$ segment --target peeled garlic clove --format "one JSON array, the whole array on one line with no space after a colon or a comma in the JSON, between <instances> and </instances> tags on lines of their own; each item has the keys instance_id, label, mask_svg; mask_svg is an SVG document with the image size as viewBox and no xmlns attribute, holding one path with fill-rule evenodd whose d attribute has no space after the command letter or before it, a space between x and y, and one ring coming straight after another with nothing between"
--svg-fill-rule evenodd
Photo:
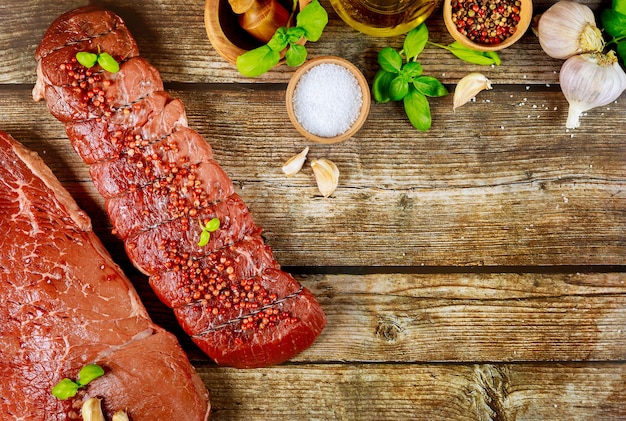
<instances>
[{"instance_id":1,"label":"peeled garlic clove","mask_svg":"<svg viewBox=\"0 0 626 421\"><path fill-rule=\"evenodd\" d=\"M288 176L294 175L300 171L306 159L306 157L309 151L309 147L307 147L298 154L290 158L282 167L282 171Z\"/></svg>"},{"instance_id":2,"label":"peeled garlic clove","mask_svg":"<svg viewBox=\"0 0 626 421\"><path fill-rule=\"evenodd\" d=\"M626 88L626 74L619 64L614 52L610 50L608 54L596 53L576 55L566 60L561 68L559 78L562 91L569 104L568 116L566 124L566 128L576 128L580 126L579 117L585 111L608 104L616 100Z\"/></svg>"},{"instance_id":3,"label":"peeled garlic clove","mask_svg":"<svg viewBox=\"0 0 626 421\"><path fill-rule=\"evenodd\" d=\"M81 414L84 421L106 421L103 414L101 406L101 399L93 397L86 400L83 404L81 408Z\"/></svg>"},{"instance_id":4,"label":"peeled garlic clove","mask_svg":"<svg viewBox=\"0 0 626 421\"><path fill-rule=\"evenodd\" d=\"M330 197L336 189L338 185L339 171L336 165L331 161L324 158L312 160L311 165L317 182L318 188L324 197Z\"/></svg>"},{"instance_id":5,"label":"peeled garlic clove","mask_svg":"<svg viewBox=\"0 0 626 421\"><path fill-rule=\"evenodd\" d=\"M553 5L541 15L538 24L537 32L540 44L545 53L554 58L565 59L577 54L602 51L604 47L604 42L601 31L597 28L593 12L588 6L571 1L562 0Z\"/></svg>"},{"instance_id":6,"label":"peeled garlic clove","mask_svg":"<svg viewBox=\"0 0 626 421\"><path fill-rule=\"evenodd\" d=\"M461 106L469 101L477 95L480 91L487 89L493 89L490 80L484 75L480 73L470 73L460 80L454 92L453 103L453 110Z\"/></svg>"},{"instance_id":7,"label":"peeled garlic clove","mask_svg":"<svg viewBox=\"0 0 626 421\"><path fill-rule=\"evenodd\" d=\"M113 421L129 421L129 418L126 412L122 411L118 411L113 415L112 420Z\"/></svg>"}]
</instances>

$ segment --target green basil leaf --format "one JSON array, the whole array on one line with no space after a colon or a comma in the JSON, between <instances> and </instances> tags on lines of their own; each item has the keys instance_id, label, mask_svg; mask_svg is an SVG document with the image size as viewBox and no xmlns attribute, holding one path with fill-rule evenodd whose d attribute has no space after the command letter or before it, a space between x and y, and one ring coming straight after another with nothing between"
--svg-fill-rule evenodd
<instances>
[{"instance_id":1,"label":"green basil leaf","mask_svg":"<svg viewBox=\"0 0 626 421\"><path fill-rule=\"evenodd\" d=\"M77 53L76 54L76 58L79 63L84 66L88 68L92 67L97 63L98 57L96 54L87 52L79 52Z\"/></svg>"},{"instance_id":2,"label":"green basil leaf","mask_svg":"<svg viewBox=\"0 0 626 421\"><path fill-rule=\"evenodd\" d=\"M389 95L390 99L394 101L398 101L404 98L407 94L409 90L409 84L405 77L398 75L392 80L389 86Z\"/></svg>"},{"instance_id":3,"label":"green basil leaf","mask_svg":"<svg viewBox=\"0 0 626 421\"><path fill-rule=\"evenodd\" d=\"M271 49L269 46L265 45L249 51L239 56L236 61L236 67L242 75L250 77L256 77L268 71L280 61L280 53Z\"/></svg>"},{"instance_id":4,"label":"green basil leaf","mask_svg":"<svg viewBox=\"0 0 626 421\"><path fill-rule=\"evenodd\" d=\"M502 65L501 64L501 59L496 51L489 51L484 53L486 54L485 55L491 58L496 66Z\"/></svg>"},{"instance_id":5,"label":"green basil leaf","mask_svg":"<svg viewBox=\"0 0 626 421\"><path fill-rule=\"evenodd\" d=\"M418 56L424 49L428 39L429 33L426 25L423 23L417 27L410 31L406 36L404 41L403 48L404 53L408 60Z\"/></svg>"},{"instance_id":6,"label":"green basil leaf","mask_svg":"<svg viewBox=\"0 0 626 421\"><path fill-rule=\"evenodd\" d=\"M287 65L292 67L296 67L301 65L305 62L307 55L307 51L305 47L301 45L297 44L291 44L290 48L286 52L285 56Z\"/></svg>"},{"instance_id":7,"label":"green basil leaf","mask_svg":"<svg viewBox=\"0 0 626 421\"><path fill-rule=\"evenodd\" d=\"M270 40L267 45L270 49L276 52L282 52L287 46L289 42L288 41L287 29L283 27L279 27L276 31Z\"/></svg>"},{"instance_id":8,"label":"green basil leaf","mask_svg":"<svg viewBox=\"0 0 626 421\"><path fill-rule=\"evenodd\" d=\"M429 104L426 97L413 88L409 90L408 94L403 99L405 112L409 120L414 127L420 131L425 132L429 130L432 122Z\"/></svg>"},{"instance_id":9,"label":"green basil leaf","mask_svg":"<svg viewBox=\"0 0 626 421\"><path fill-rule=\"evenodd\" d=\"M103 69L109 72L114 73L118 72L120 69L119 63L109 54L105 52L101 52L98 56L97 62Z\"/></svg>"},{"instance_id":10,"label":"green basil leaf","mask_svg":"<svg viewBox=\"0 0 626 421\"><path fill-rule=\"evenodd\" d=\"M328 15L324 8L321 5L318 0L314 0L303 8L298 14L296 18L296 25L305 31L305 37L309 40L314 42L319 40L324 29L328 22Z\"/></svg>"},{"instance_id":11,"label":"green basil leaf","mask_svg":"<svg viewBox=\"0 0 626 421\"><path fill-rule=\"evenodd\" d=\"M286 32L287 40L289 44L297 43L299 41L305 36L305 30L299 27L291 27L286 30Z\"/></svg>"},{"instance_id":12,"label":"green basil leaf","mask_svg":"<svg viewBox=\"0 0 626 421\"><path fill-rule=\"evenodd\" d=\"M622 14L626 14L626 0L613 0L612 5L612 9Z\"/></svg>"},{"instance_id":13,"label":"green basil leaf","mask_svg":"<svg viewBox=\"0 0 626 421\"><path fill-rule=\"evenodd\" d=\"M104 375L104 371L99 365L95 364L88 364L83 367L80 371L78 375L78 382L77 382L79 386L84 386L88 384L93 380Z\"/></svg>"},{"instance_id":14,"label":"green basil leaf","mask_svg":"<svg viewBox=\"0 0 626 421\"><path fill-rule=\"evenodd\" d=\"M385 103L390 101L391 99L389 95L389 88L391 81L395 78L397 74L393 73L380 69L376 74L373 81L372 86L372 93L374 98L376 102L381 103Z\"/></svg>"},{"instance_id":15,"label":"green basil leaf","mask_svg":"<svg viewBox=\"0 0 626 421\"><path fill-rule=\"evenodd\" d=\"M404 75L409 80L416 77L420 76L422 73L423 69L420 63L413 61L412 61L403 65L400 73Z\"/></svg>"},{"instance_id":16,"label":"green basil leaf","mask_svg":"<svg viewBox=\"0 0 626 421\"><path fill-rule=\"evenodd\" d=\"M482 52L477 51L466 47L456 41L449 45L448 46L448 50L454 55L458 58L466 62L474 64L483 65L490 65L495 64L494 59Z\"/></svg>"},{"instance_id":17,"label":"green basil leaf","mask_svg":"<svg viewBox=\"0 0 626 421\"><path fill-rule=\"evenodd\" d=\"M444 96L448 94L448 90L443 86L440 81L433 77L429 76L421 76L414 80L413 84L417 91L427 96L432 97L439 97Z\"/></svg>"},{"instance_id":18,"label":"green basil leaf","mask_svg":"<svg viewBox=\"0 0 626 421\"><path fill-rule=\"evenodd\" d=\"M209 232L213 232L220 228L220 222L219 218L215 217L216 218L213 218L208 222L204 228L204 230L205 230Z\"/></svg>"},{"instance_id":19,"label":"green basil leaf","mask_svg":"<svg viewBox=\"0 0 626 421\"><path fill-rule=\"evenodd\" d=\"M198 246L201 247L206 246L208 243L210 239L210 233L207 231L202 231L200 235L200 239L198 243Z\"/></svg>"},{"instance_id":20,"label":"green basil leaf","mask_svg":"<svg viewBox=\"0 0 626 421\"><path fill-rule=\"evenodd\" d=\"M51 393L56 397L61 400L65 400L72 397L76 395L77 391L78 391L79 385L70 379L68 378L64 378L52 388Z\"/></svg>"},{"instance_id":21,"label":"green basil leaf","mask_svg":"<svg viewBox=\"0 0 626 421\"><path fill-rule=\"evenodd\" d=\"M402 58L400 54L394 49L390 47L386 47L379 51L378 58L378 63L382 69L388 72L397 73L401 70L402 66Z\"/></svg>"},{"instance_id":22,"label":"green basil leaf","mask_svg":"<svg viewBox=\"0 0 626 421\"><path fill-rule=\"evenodd\" d=\"M626 14L623 14L612 9L607 9L602 12L601 17L602 26L607 33L613 37L621 37L626 36Z\"/></svg>"}]
</instances>

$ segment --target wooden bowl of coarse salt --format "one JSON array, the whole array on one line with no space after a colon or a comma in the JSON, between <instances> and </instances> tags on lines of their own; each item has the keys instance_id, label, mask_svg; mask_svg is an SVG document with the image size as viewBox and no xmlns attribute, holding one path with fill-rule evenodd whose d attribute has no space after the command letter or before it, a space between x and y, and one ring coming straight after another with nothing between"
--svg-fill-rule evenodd
<instances>
[{"instance_id":1,"label":"wooden bowl of coarse salt","mask_svg":"<svg viewBox=\"0 0 626 421\"><path fill-rule=\"evenodd\" d=\"M301 66L293 75L288 85L286 93L286 106L288 115L296 130L309 140L320 143L328 144L341 142L351 137L360 129L367 118L371 102L369 85L361 71L350 62L342 58L330 56L323 56L312 59Z\"/></svg>"}]
</instances>

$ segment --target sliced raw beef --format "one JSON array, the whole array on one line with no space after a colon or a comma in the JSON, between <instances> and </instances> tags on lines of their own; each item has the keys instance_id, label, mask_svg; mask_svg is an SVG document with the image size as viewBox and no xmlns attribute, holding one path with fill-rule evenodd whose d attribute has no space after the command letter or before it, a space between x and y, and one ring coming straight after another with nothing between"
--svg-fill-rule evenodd
<instances>
[{"instance_id":1,"label":"sliced raw beef","mask_svg":"<svg viewBox=\"0 0 626 421\"><path fill-rule=\"evenodd\" d=\"M188 128L183 104L165 94L158 71L135 53L135 41L128 36L123 21L107 11L86 7L64 14L52 24L37 52L38 78L33 94L34 99L45 98L52 114L66 125L66 132L74 148L88 165L95 185L105 198L107 210L115 230L124 241L127 252L134 265L149 276L150 284L161 300L173 309L180 323L196 344L218 363L238 367L260 367L279 363L291 358L312 344L324 328L326 319L316 299L290 275L282 271L260 235L261 229L255 225L246 206L236 194L232 181L215 160L206 140ZM96 65L89 70L77 64L72 56L77 50L77 42L91 53L99 43L111 46L110 54L122 64L118 73L109 73ZM200 243L203 227L212 218L220 219L220 225L205 244ZM76 28L97 26L98 30L85 34Z\"/></svg>"},{"instance_id":2,"label":"sliced raw beef","mask_svg":"<svg viewBox=\"0 0 626 421\"><path fill-rule=\"evenodd\" d=\"M39 157L26 149L4 132L0 132L0 269L0 294L3 300L0 312L0 419L40 421L77 419L83 401L94 396L100 397L108 420L115 411L125 410L132 421L177 420L206 420L209 412L208 393L174 336L152 323L131 283L112 260L92 230L90 221ZM82 366L93 363L100 365L106 373L91 383L72 399L60 400L51 394L51 388L65 377L75 379ZM163 388L162 378L178 386L174 388Z\"/></svg>"},{"instance_id":3,"label":"sliced raw beef","mask_svg":"<svg viewBox=\"0 0 626 421\"><path fill-rule=\"evenodd\" d=\"M131 106L112 111L111 115L104 121L100 118L67 123L65 128L75 150L88 165L105 160L117 159L131 149L149 144L170 135L174 130L187 127L187 120L182 102L177 99L172 99L166 92L154 92Z\"/></svg>"},{"instance_id":4,"label":"sliced raw beef","mask_svg":"<svg viewBox=\"0 0 626 421\"><path fill-rule=\"evenodd\" d=\"M140 143L132 149L127 149L119 158L93 163L90 167L90 173L95 184L98 190L103 197L108 198L121 195L133 188L141 188L154 182L155 178L160 179L168 177L174 168L188 170L204 161L212 160L213 156L209 145L196 131L186 128L174 132L155 143ZM138 154L137 150L141 150Z\"/></svg>"}]
</instances>

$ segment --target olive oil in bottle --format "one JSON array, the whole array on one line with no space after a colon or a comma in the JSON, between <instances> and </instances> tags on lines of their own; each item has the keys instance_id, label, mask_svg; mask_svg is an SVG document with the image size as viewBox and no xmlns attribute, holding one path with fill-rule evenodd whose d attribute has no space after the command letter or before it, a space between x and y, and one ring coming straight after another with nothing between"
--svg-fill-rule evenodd
<instances>
[{"instance_id":1,"label":"olive oil in bottle","mask_svg":"<svg viewBox=\"0 0 626 421\"><path fill-rule=\"evenodd\" d=\"M440 0L331 0L331 4L337 13L347 24L361 32L374 36L393 36L405 33L418 26L436 9Z\"/></svg>"}]
</instances>

